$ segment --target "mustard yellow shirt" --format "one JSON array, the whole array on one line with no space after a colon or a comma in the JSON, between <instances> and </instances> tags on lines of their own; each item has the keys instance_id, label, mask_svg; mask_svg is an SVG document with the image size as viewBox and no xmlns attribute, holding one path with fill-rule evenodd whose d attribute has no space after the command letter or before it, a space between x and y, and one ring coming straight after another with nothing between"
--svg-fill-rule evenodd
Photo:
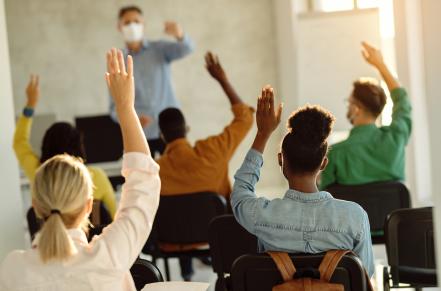
<instances>
[{"instance_id":1,"label":"mustard yellow shirt","mask_svg":"<svg viewBox=\"0 0 441 291\"><path fill-rule=\"evenodd\" d=\"M219 194L228 198L231 192L231 185L228 174L228 164L236 149L251 128L254 120L252 108L245 104L237 104L231 107L235 119L227 126L226 126L221 134L209 137L206 139L197 141L193 147L185 138L178 139L168 144L164 153L157 161L160 166L160 177L162 182L161 189L161 195L169 195L186 194L205 191L210 191Z\"/></svg>"},{"instance_id":2,"label":"mustard yellow shirt","mask_svg":"<svg viewBox=\"0 0 441 291\"><path fill-rule=\"evenodd\" d=\"M20 165L31 183L34 179L36 171L40 165L40 161L38 157L34 152L29 142L32 124L32 118L21 116L18 120L14 135L13 147ZM94 191L93 195L94 199L101 200L109 211L112 217L114 217L116 210L116 200L112 186L106 174L102 169L94 167L87 167L90 173L94 184Z\"/></svg>"}]
</instances>

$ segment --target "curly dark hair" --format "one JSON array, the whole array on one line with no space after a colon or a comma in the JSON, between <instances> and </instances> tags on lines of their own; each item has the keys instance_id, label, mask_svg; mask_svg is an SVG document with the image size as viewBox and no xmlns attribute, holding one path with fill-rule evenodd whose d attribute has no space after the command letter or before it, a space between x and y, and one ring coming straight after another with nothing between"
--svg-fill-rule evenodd
<instances>
[{"instance_id":1,"label":"curly dark hair","mask_svg":"<svg viewBox=\"0 0 441 291\"><path fill-rule=\"evenodd\" d=\"M317 170L321 164L328 151L328 145L327 140L331 132L335 119L335 117L328 111L319 106L313 106L307 105L294 112L289 118L287 126L289 131L285 136L282 143L282 152L284 157L288 164L288 168L294 173L300 174L307 173L311 173Z\"/></svg>"},{"instance_id":2,"label":"curly dark hair","mask_svg":"<svg viewBox=\"0 0 441 291\"><path fill-rule=\"evenodd\" d=\"M365 80L361 79L353 82L353 89L352 94L353 98L362 104L364 108L368 110L375 118L379 116L382 112L386 104L387 98L385 93L382 87L375 83L370 80Z\"/></svg>"},{"instance_id":3,"label":"curly dark hair","mask_svg":"<svg viewBox=\"0 0 441 291\"><path fill-rule=\"evenodd\" d=\"M42 142L40 162L42 163L56 155L61 154L68 154L85 160L86 158L82 134L74 127L70 124L65 122L56 122L46 131Z\"/></svg>"}]
</instances>

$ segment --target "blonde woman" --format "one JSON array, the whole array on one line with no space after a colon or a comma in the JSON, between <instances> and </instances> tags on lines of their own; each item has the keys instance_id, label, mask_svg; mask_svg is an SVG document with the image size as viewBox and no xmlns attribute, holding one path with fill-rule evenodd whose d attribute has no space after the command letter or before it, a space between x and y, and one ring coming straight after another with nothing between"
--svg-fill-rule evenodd
<instances>
[{"instance_id":1,"label":"blonde woman","mask_svg":"<svg viewBox=\"0 0 441 291\"><path fill-rule=\"evenodd\" d=\"M17 158L24 172L32 184L37 170L40 165L55 155L64 153L84 159L85 155L84 146L80 132L70 124L65 122L56 122L45 132L41 147L41 155L39 158L32 148L29 142L32 125L34 112L39 100L40 95L39 76L32 75L26 89L27 102L22 114L17 123L15 131L13 147ZM113 218L116 211L116 198L111 184L106 174L102 169L95 167L88 167L94 186L93 195L95 199L102 201Z\"/></svg>"},{"instance_id":2,"label":"blonde woman","mask_svg":"<svg viewBox=\"0 0 441 291\"><path fill-rule=\"evenodd\" d=\"M130 55L127 60L127 72L125 68L122 52L114 49L107 53L108 72L106 78L109 89L113 96L121 126L125 153L123 159L122 175L127 179L122 191L122 198L114 222L104 229L103 233L88 243L85 234L81 228L92 209L92 180L89 172L82 162L68 155L58 155L48 160L37 170L33 184L33 205L38 215L46 220L29 251L16 250L10 253L0 267L0 290L136 290L129 272L130 267L136 259L149 235L158 205L160 192L159 167L152 158L141 126L134 108L134 92L133 61Z\"/></svg>"}]
</instances>

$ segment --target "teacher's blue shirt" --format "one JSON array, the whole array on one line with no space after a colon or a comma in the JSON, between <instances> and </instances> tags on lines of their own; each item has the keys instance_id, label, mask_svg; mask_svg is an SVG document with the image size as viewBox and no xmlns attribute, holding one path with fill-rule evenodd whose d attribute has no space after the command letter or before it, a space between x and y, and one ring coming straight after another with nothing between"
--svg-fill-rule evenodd
<instances>
[{"instance_id":1,"label":"teacher's blue shirt","mask_svg":"<svg viewBox=\"0 0 441 291\"><path fill-rule=\"evenodd\" d=\"M160 133L158 123L158 117L162 110L171 107L179 107L179 103L176 98L173 88L171 78L171 70L170 65L172 61L185 57L193 51L194 46L192 41L186 34L183 39L179 41L167 41L163 40L155 41L151 41L145 40L141 49L139 52L132 52L127 49L123 50L126 57L129 53L133 57L134 65L135 93L135 108L138 114L149 115L154 121L145 130L148 139L156 139L160 137ZM112 118L117 120L115 108L112 98L110 98L110 110Z\"/></svg>"}]
</instances>

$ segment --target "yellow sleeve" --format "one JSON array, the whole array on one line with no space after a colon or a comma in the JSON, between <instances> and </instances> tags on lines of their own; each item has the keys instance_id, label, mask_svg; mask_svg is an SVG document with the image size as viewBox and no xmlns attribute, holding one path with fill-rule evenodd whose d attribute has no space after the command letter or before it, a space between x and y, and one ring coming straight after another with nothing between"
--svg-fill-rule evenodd
<instances>
[{"instance_id":1,"label":"yellow sleeve","mask_svg":"<svg viewBox=\"0 0 441 291\"><path fill-rule=\"evenodd\" d=\"M210 152L215 153L224 158L230 159L238 146L246 136L253 124L254 118L254 110L246 104L237 104L232 107L234 118L230 124L226 126L221 134L214 136L212 136L204 140L198 141L195 146L197 151L203 152L210 148Z\"/></svg>"},{"instance_id":2,"label":"yellow sleeve","mask_svg":"<svg viewBox=\"0 0 441 291\"><path fill-rule=\"evenodd\" d=\"M16 127L14 135L13 144L13 148L19 163L29 180L32 182L34 178L36 171L40 165L39 159L33 151L29 141L30 137L31 130L32 124L32 118L21 116L18 121Z\"/></svg>"},{"instance_id":3,"label":"yellow sleeve","mask_svg":"<svg viewBox=\"0 0 441 291\"><path fill-rule=\"evenodd\" d=\"M103 170L98 168L88 167L89 171L91 174L94 185L95 186L93 195L94 199L102 201L106 207L110 214L112 218L114 218L116 211L117 206L115 194L112 186L107 176Z\"/></svg>"}]
</instances>

